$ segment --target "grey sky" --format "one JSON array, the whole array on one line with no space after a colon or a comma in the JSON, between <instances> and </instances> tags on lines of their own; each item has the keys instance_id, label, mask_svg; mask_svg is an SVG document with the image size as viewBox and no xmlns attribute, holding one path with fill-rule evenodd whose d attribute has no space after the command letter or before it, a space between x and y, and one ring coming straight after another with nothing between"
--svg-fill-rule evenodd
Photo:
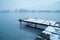
<instances>
[{"instance_id":1,"label":"grey sky","mask_svg":"<svg viewBox=\"0 0 60 40\"><path fill-rule=\"evenodd\" d=\"M0 0L0 9L21 9L22 8L29 9L42 10L59 10L60 8L60 0Z\"/></svg>"}]
</instances>

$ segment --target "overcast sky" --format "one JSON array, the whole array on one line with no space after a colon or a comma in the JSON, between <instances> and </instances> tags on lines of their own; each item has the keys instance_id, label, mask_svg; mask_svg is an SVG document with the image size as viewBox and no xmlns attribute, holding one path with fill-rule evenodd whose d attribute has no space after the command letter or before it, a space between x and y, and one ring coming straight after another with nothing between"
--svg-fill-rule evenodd
<instances>
[{"instance_id":1,"label":"overcast sky","mask_svg":"<svg viewBox=\"0 0 60 40\"><path fill-rule=\"evenodd\" d=\"M3 9L22 9L20 8L28 9L41 10L59 10L60 8L60 0L0 0L0 10Z\"/></svg>"}]
</instances>

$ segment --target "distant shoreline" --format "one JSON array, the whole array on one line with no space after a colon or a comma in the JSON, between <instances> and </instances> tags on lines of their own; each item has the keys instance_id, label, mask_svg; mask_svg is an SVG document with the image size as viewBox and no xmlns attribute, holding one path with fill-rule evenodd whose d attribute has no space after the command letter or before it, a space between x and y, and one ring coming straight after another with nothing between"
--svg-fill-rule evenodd
<instances>
[{"instance_id":1,"label":"distant shoreline","mask_svg":"<svg viewBox=\"0 0 60 40\"><path fill-rule=\"evenodd\" d=\"M36 10L38 11L34 10L24 10L20 9L22 10L13 10L15 11L8 10L4 10L0 11L0 13L7 13L16 12L14 13L18 12L16 13L25 12L41 12L45 13L43 12L52 13L60 13L60 10L50 11L52 10Z\"/></svg>"}]
</instances>

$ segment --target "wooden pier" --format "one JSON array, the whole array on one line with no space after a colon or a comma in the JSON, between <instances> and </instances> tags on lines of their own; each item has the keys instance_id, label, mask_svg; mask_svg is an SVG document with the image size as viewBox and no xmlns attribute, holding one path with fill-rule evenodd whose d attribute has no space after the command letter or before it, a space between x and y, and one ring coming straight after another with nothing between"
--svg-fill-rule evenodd
<instances>
[{"instance_id":1,"label":"wooden pier","mask_svg":"<svg viewBox=\"0 0 60 40\"><path fill-rule=\"evenodd\" d=\"M36 40L46 40L44 39L48 40L52 39L52 36L50 35L54 34L54 36L57 35L59 36L57 37L55 37L53 38L58 40L58 37L60 38L60 33L54 31L56 27L57 28L60 30L60 22L53 21L47 20L35 19L30 18L26 18L24 19L19 19L20 25L22 25L22 22L26 22L28 26L29 23L34 24L35 24L35 28L37 28L37 24L38 25L48 26L47 27L43 32L42 30L42 34L37 36L35 39ZM59 30L59 32L60 32L60 31Z\"/></svg>"},{"instance_id":2,"label":"wooden pier","mask_svg":"<svg viewBox=\"0 0 60 40\"><path fill-rule=\"evenodd\" d=\"M35 19L30 18L26 18L24 19L19 19L20 25L22 25L22 22L30 23L35 24L35 27L37 27L37 25L42 25L47 26L51 26L60 28L60 22L51 21L47 20Z\"/></svg>"}]
</instances>

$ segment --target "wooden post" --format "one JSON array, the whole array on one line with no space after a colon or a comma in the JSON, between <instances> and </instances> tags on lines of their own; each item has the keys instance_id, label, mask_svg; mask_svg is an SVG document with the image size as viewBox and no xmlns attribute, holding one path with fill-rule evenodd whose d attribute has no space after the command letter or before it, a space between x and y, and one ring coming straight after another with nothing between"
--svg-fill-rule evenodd
<instances>
[{"instance_id":1,"label":"wooden post","mask_svg":"<svg viewBox=\"0 0 60 40\"><path fill-rule=\"evenodd\" d=\"M35 29L37 26L37 24L35 24Z\"/></svg>"},{"instance_id":2,"label":"wooden post","mask_svg":"<svg viewBox=\"0 0 60 40\"><path fill-rule=\"evenodd\" d=\"M20 20L20 25L22 25L22 22Z\"/></svg>"}]
</instances>

